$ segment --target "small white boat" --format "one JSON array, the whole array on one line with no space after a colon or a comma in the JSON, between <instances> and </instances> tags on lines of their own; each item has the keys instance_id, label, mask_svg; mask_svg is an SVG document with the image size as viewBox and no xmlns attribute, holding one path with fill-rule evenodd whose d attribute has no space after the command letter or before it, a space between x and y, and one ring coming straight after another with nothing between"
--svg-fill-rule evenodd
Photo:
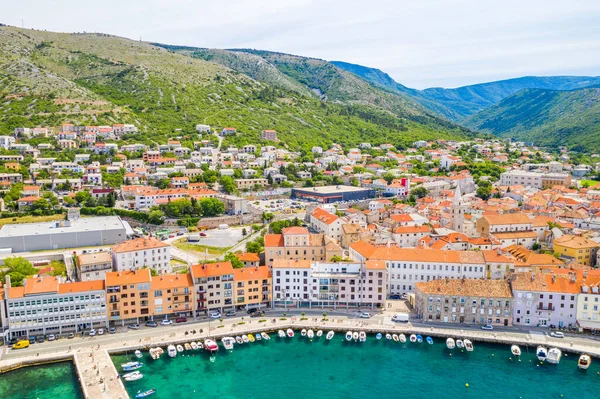
<instances>
[{"instance_id":1,"label":"small white boat","mask_svg":"<svg viewBox=\"0 0 600 399\"><path fill-rule=\"evenodd\" d=\"M269 333L263 332L260 334L262 338L263 339L267 341L270 340L270 336L267 334Z\"/></svg>"},{"instance_id":2,"label":"small white boat","mask_svg":"<svg viewBox=\"0 0 600 399\"><path fill-rule=\"evenodd\" d=\"M392 339L392 335L388 333L386 333L385 337L387 340L391 340Z\"/></svg>"},{"instance_id":3,"label":"small white boat","mask_svg":"<svg viewBox=\"0 0 600 399\"><path fill-rule=\"evenodd\" d=\"M323 335L323 331L322 330L318 330L316 334L317 337L321 337Z\"/></svg>"},{"instance_id":4,"label":"small white boat","mask_svg":"<svg viewBox=\"0 0 600 399\"><path fill-rule=\"evenodd\" d=\"M312 329L309 329L307 332L307 336L309 339L313 339L314 337L314 333Z\"/></svg>"},{"instance_id":5,"label":"small white boat","mask_svg":"<svg viewBox=\"0 0 600 399\"><path fill-rule=\"evenodd\" d=\"M282 330L278 330L278 335L280 338L284 338L285 336L285 332Z\"/></svg>"},{"instance_id":6,"label":"small white boat","mask_svg":"<svg viewBox=\"0 0 600 399\"><path fill-rule=\"evenodd\" d=\"M359 339L359 332L355 332L357 331L353 332L352 338L356 341Z\"/></svg>"},{"instance_id":7,"label":"small white boat","mask_svg":"<svg viewBox=\"0 0 600 399\"><path fill-rule=\"evenodd\" d=\"M456 346L459 350L460 349L464 348L464 343L461 339L457 339L456 342Z\"/></svg>"},{"instance_id":8,"label":"small white boat","mask_svg":"<svg viewBox=\"0 0 600 399\"><path fill-rule=\"evenodd\" d=\"M417 341L417 338L415 334L411 334L410 337L410 342L413 343Z\"/></svg>"},{"instance_id":9,"label":"small white boat","mask_svg":"<svg viewBox=\"0 0 600 399\"><path fill-rule=\"evenodd\" d=\"M349 331L347 332L345 337L346 341L351 341L352 339L353 334L352 331Z\"/></svg>"},{"instance_id":10,"label":"small white boat","mask_svg":"<svg viewBox=\"0 0 600 399\"><path fill-rule=\"evenodd\" d=\"M544 361L545 361L548 355L548 351L545 347L539 346L538 346L536 350L536 355L539 361L543 362Z\"/></svg>"},{"instance_id":11,"label":"small white boat","mask_svg":"<svg viewBox=\"0 0 600 399\"><path fill-rule=\"evenodd\" d=\"M221 341L223 345L226 350L233 350L235 341L236 340L232 337L223 337Z\"/></svg>"},{"instance_id":12,"label":"small white boat","mask_svg":"<svg viewBox=\"0 0 600 399\"><path fill-rule=\"evenodd\" d=\"M326 336L327 341L328 340L330 340L334 337L335 333L334 331L329 331Z\"/></svg>"},{"instance_id":13,"label":"small white boat","mask_svg":"<svg viewBox=\"0 0 600 399\"><path fill-rule=\"evenodd\" d=\"M138 371L133 371L135 372L128 373L124 375L123 376L122 378L127 381L135 381L140 379L143 378L143 374L142 373Z\"/></svg>"},{"instance_id":14,"label":"small white boat","mask_svg":"<svg viewBox=\"0 0 600 399\"><path fill-rule=\"evenodd\" d=\"M306 336L307 332L307 330L306 329L302 329L301 332L301 336L304 337Z\"/></svg>"},{"instance_id":15,"label":"small white boat","mask_svg":"<svg viewBox=\"0 0 600 399\"><path fill-rule=\"evenodd\" d=\"M400 334L398 337L400 342L402 343L406 343L407 340L405 335L404 334Z\"/></svg>"},{"instance_id":16,"label":"small white boat","mask_svg":"<svg viewBox=\"0 0 600 399\"><path fill-rule=\"evenodd\" d=\"M255 337L256 341L261 341L262 339L262 338L261 334L257 333L256 332Z\"/></svg>"},{"instance_id":17,"label":"small white boat","mask_svg":"<svg viewBox=\"0 0 600 399\"><path fill-rule=\"evenodd\" d=\"M157 347L155 350L155 352L159 355L157 356L162 356L160 355L164 354L164 350L160 347Z\"/></svg>"},{"instance_id":18,"label":"small white boat","mask_svg":"<svg viewBox=\"0 0 600 399\"><path fill-rule=\"evenodd\" d=\"M189 351L190 350L192 349L191 345L189 343L185 343L184 346L185 350Z\"/></svg>"},{"instance_id":19,"label":"small white boat","mask_svg":"<svg viewBox=\"0 0 600 399\"><path fill-rule=\"evenodd\" d=\"M562 354L561 350L557 348L551 348L548 352L548 354L546 360L548 363L555 364L559 364Z\"/></svg>"},{"instance_id":20,"label":"small white boat","mask_svg":"<svg viewBox=\"0 0 600 399\"><path fill-rule=\"evenodd\" d=\"M290 328L288 329L287 329L286 333L289 338L293 338L294 336L294 331Z\"/></svg>"},{"instance_id":21,"label":"small white boat","mask_svg":"<svg viewBox=\"0 0 600 399\"><path fill-rule=\"evenodd\" d=\"M382 338L382 334L381 333L377 333L376 335L376 339L379 340L383 339Z\"/></svg>"},{"instance_id":22,"label":"small white boat","mask_svg":"<svg viewBox=\"0 0 600 399\"><path fill-rule=\"evenodd\" d=\"M157 350L161 348L150 348L149 352L152 359L154 360L158 360L160 356L160 352ZM161 350L162 352L162 349Z\"/></svg>"},{"instance_id":23,"label":"small white boat","mask_svg":"<svg viewBox=\"0 0 600 399\"><path fill-rule=\"evenodd\" d=\"M362 330L359 334L359 341L361 342L365 342L367 337L366 333L363 331Z\"/></svg>"},{"instance_id":24,"label":"small white boat","mask_svg":"<svg viewBox=\"0 0 600 399\"><path fill-rule=\"evenodd\" d=\"M197 344L199 350L200 350L204 349L204 345L203 343L199 341Z\"/></svg>"},{"instance_id":25,"label":"small white boat","mask_svg":"<svg viewBox=\"0 0 600 399\"><path fill-rule=\"evenodd\" d=\"M176 347L177 352L181 353L182 351L183 353L184 349L182 345L178 344Z\"/></svg>"},{"instance_id":26,"label":"small white boat","mask_svg":"<svg viewBox=\"0 0 600 399\"><path fill-rule=\"evenodd\" d=\"M138 357L138 359L143 357L143 355L141 351L140 350L136 350L134 353L136 357L137 359Z\"/></svg>"},{"instance_id":27,"label":"small white boat","mask_svg":"<svg viewBox=\"0 0 600 399\"><path fill-rule=\"evenodd\" d=\"M448 349L454 349L455 347L455 342L453 338L448 338L446 341L446 345Z\"/></svg>"},{"instance_id":28,"label":"small white boat","mask_svg":"<svg viewBox=\"0 0 600 399\"><path fill-rule=\"evenodd\" d=\"M248 343L249 341L249 340L248 336L244 334L243 336L242 334L242 339L243 343Z\"/></svg>"},{"instance_id":29,"label":"small white boat","mask_svg":"<svg viewBox=\"0 0 600 399\"><path fill-rule=\"evenodd\" d=\"M591 364L592 361L590 356L587 354L583 354L579 357L578 362L578 368L582 370L587 370Z\"/></svg>"},{"instance_id":30,"label":"small white boat","mask_svg":"<svg viewBox=\"0 0 600 399\"><path fill-rule=\"evenodd\" d=\"M392 337L395 342L399 342L400 340L398 335L397 334L393 334Z\"/></svg>"},{"instance_id":31,"label":"small white boat","mask_svg":"<svg viewBox=\"0 0 600 399\"><path fill-rule=\"evenodd\" d=\"M472 352L474 349L474 347L472 343L469 339L464 339L464 341L463 341L465 349L469 352Z\"/></svg>"},{"instance_id":32,"label":"small white boat","mask_svg":"<svg viewBox=\"0 0 600 399\"><path fill-rule=\"evenodd\" d=\"M511 348L511 353L515 356L517 357L521 355L521 350L519 346L517 345L512 345Z\"/></svg>"},{"instance_id":33,"label":"small white boat","mask_svg":"<svg viewBox=\"0 0 600 399\"><path fill-rule=\"evenodd\" d=\"M216 342L210 339L206 339L204 343L204 348L212 352L218 351L218 347L219 348Z\"/></svg>"},{"instance_id":34,"label":"small white boat","mask_svg":"<svg viewBox=\"0 0 600 399\"><path fill-rule=\"evenodd\" d=\"M143 363L139 362L129 362L121 365L124 371L131 371L136 370L142 367L143 367Z\"/></svg>"},{"instance_id":35,"label":"small white boat","mask_svg":"<svg viewBox=\"0 0 600 399\"><path fill-rule=\"evenodd\" d=\"M198 348L197 343L195 342L191 342L191 345L190 343L192 350L197 350Z\"/></svg>"},{"instance_id":36,"label":"small white boat","mask_svg":"<svg viewBox=\"0 0 600 399\"><path fill-rule=\"evenodd\" d=\"M175 346L173 345L169 345L167 349L167 352L169 356L173 358L177 356L177 350Z\"/></svg>"}]
</instances>

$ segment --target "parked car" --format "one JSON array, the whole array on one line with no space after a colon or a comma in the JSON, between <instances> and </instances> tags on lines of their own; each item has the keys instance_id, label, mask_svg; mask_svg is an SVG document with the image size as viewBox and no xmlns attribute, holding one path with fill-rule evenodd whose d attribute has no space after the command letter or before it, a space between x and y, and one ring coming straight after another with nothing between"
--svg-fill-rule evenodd
<instances>
[{"instance_id":1,"label":"parked car","mask_svg":"<svg viewBox=\"0 0 600 399\"><path fill-rule=\"evenodd\" d=\"M71 339L75 337L75 334L73 333L69 333L67 336L68 339Z\"/></svg>"},{"instance_id":2,"label":"parked car","mask_svg":"<svg viewBox=\"0 0 600 399\"><path fill-rule=\"evenodd\" d=\"M138 324L129 324L128 327L129 329L138 330L140 329L140 325Z\"/></svg>"},{"instance_id":3,"label":"parked car","mask_svg":"<svg viewBox=\"0 0 600 399\"><path fill-rule=\"evenodd\" d=\"M105 331L103 328L99 328L101 329L98 329L98 335L104 335Z\"/></svg>"},{"instance_id":4,"label":"parked car","mask_svg":"<svg viewBox=\"0 0 600 399\"><path fill-rule=\"evenodd\" d=\"M94 329L91 329L89 332L89 336L91 337L96 335L97 333L98 332Z\"/></svg>"},{"instance_id":5,"label":"parked car","mask_svg":"<svg viewBox=\"0 0 600 399\"><path fill-rule=\"evenodd\" d=\"M184 232L179 231L178 233L177 231L177 236L180 236L184 235Z\"/></svg>"},{"instance_id":6,"label":"parked car","mask_svg":"<svg viewBox=\"0 0 600 399\"><path fill-rule=\"evenodd\" d=\"M45 342L45 337L43 336L38 336L36 340L36 342L41 343Z\"/></svg>"},{"instance_id":7,"label":"parked car","mask_svg":"<svg viewBox=\"0 0 600 399\"><path fill-rule=\"evenodd\" d=\"M110 335L111 334L115 334L116 333L116 329L115 327L111 327L109 330Z\"/></svg>"},{"instance_id":8,"label":"parked car","mask_svg":"<svg viewBox=\"0 0 600 399\"><path fill-rule=\"evenodd\" d=\"M161 325L172 325L173 323L173 321L168 319L164 319L161 321Z\"/></svg>"},{"instance_id":9,"label":"parked car","mask_svg":"<svg viewBox=\"0 0 600 399\"><path fill-rule=\"evenodd\" d=\"M558 331L554 331L550 333L550 337L551 336L555 338L564 338L565 336L563 332Z\"/></svg>"},{"instance_id":10,"label":"parked car","mask_svg":"<svg viewBox=\"0 0 600 399\"><path fill-rule=\"evenodd\" d=\"M158 324L154 321L149 321L145 323L145 326L150 327L158 327Z\"/></svg>"},{"instance_id":11,"label":"parked car","mask_svg":"<svg viewBox=\"0 0 600 399\"><path fill-rule=\"evenodd\" d=\"M247 313L251 315L252 314L257 312L260 310L257 308L251 308L247 310Z\"/></svg>"},{"instance_id":12,"label":"parked car","mask_svg":"<svg viewBox=\"0 0 600 399\"><path fill-rule=\"evenodd\" d=\"M213 312L209 314L209 317L212 319L217 319L221 318L221 316L220 312Z\"/></svg>"},{"instance_id":13,"label":"parked car","mask_svg":"<svg viewBox=\"0 0 600 399\"><path fill-rule=\"evenodd\" d=\"M176 319L176 323L182 323L187 322L187 318L185 317L179 317Z\"/></svg>"},{"instance_id":14,"label":"parked car","mask_svg":"<svg viewBox=\"0 0 600 399\"><path fill-rule=\"evenodd\" d=\"M227 312L226 315L227 316L235 316L236 314L237 313L233 310L231 310Z\"/></svg>"},{"instance_id":15,"label":"parked car","mask_svg":"<svg viewBox=\"0 0 600 399\"><path fill-rule=\"evenodd\" d=\"M208 235L205 233L201 232L198 234L202 237L206 237Z\"/></svg>"},{"instance_id":16,"label":"parked car","mask_svg":"<svg viewBox=\"0 0 600 399\"><path fill-rule=\"evenodd\" d=\"M370 318L371 316L369 312L361 312L359 316L359 318Z\"/></svg>"},{"instance_id":17,"label":"parked car","mask_svg":"<svg viewBox=\"0 0 600 399\"><path fill-rule=\"evenodd\" d=\"M36 341L36 337L34 336L30 336L29 339L30 344L34 344Z\"/></svg>"},{"instance_id":18,"label":"parked car","mask_svg":"<svg viewBox=\"0 0 600 399\"><path fill-rule=\"evenodd\" d=\"M396 294L394 295L390 295L389 299L394 300L400 300L401 298L401 296Z\"/></svg>"},{"instance_id":19,"label":"parked car","mask_svg":"<svg viewBox=\"0 0 600 399\"><path fill-rule=\"evenodd\" d=\"M493 326L491 325L485 324L487 325L484 325L480 328L483 330L493 330Z\"/></svg>"},{"instance_id":20,"label":"parked car","mask_svg":"<svg viewBox=\"0 0 600 399\"><path fill-rule=\"evenodd\" d=\"M49 336L48 334L48 341L52 341L56 340L56 336L54 334L50 334Z\"/></svg>"},{"instance_id":21,"label":"parked car","mask_svg":"<svg viewBox=\"0 0 600 399\"><path fill-rule=\"evenodd\" d=\"M19 341L12 346L13 349L23 349L29 347L30 343L28 340L23 340Z\"/></svg>"}]
</instances>

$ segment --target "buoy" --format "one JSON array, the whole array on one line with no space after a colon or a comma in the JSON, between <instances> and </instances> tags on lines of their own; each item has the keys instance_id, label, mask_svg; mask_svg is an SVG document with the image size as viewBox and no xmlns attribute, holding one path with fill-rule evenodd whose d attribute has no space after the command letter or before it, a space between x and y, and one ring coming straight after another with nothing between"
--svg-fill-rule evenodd
<instances>
[{"instance_id":1,"label":"buoy","mask_svg":"<svg viewBox=\"0 0 600 399\"><path fill-rule=\"evenodd\" d=\"M465 385L467 389L469 386L469 384L467 383Z\"/></svg>"}]
</instances>

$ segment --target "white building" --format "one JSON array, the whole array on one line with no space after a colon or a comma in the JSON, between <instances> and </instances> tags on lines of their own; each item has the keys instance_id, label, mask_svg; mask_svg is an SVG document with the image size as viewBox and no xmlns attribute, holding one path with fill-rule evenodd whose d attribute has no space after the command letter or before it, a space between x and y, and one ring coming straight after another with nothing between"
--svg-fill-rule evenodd
<instances>
[{"instance_id":1,"label":"white building","mask_svg":"<svg viewBox=\"0 0 600 399\"><path fill-rule=\"evenodd\" d=\"M320 207L314 210L310 215L310 224L311 228L318 232L324 233L327 236L335 240L339 243L341 239L342 231L343 219L332 213Z\"/></svg>"},{"instance_id":2,"label":"white building","mask_svg":"<svg viewBox=\"0 0 600 399\"><path fill-rule=\"evenodd\" d=\"M7 149L9 149L15 142L15 138L11 136L0 136L0 148Z\"/></svg>"},{"instance_id":3,"label":"white building","mask_svg":"<svg viewBox=\"0 0 600 399\"><path fill-rule=\"evenodd\" d=\"M208 125L203 124L200 124L196 125L196 131L199 133L210 133L210 126Z\"/></svg>"},{"instance_id":4,"label":"white building","mask_svg":"<svg viewBox=\"0 0 600 399\"><path fill-rule=\"evenodd\" d=\"M121 243L112 248L113 263L115 271L133 270L141 269L146 267L154 270L160 274L171 273L172 269L170 263L170 245L162 242L152 237L141 237Z\"/></svg>"}]
</instances>

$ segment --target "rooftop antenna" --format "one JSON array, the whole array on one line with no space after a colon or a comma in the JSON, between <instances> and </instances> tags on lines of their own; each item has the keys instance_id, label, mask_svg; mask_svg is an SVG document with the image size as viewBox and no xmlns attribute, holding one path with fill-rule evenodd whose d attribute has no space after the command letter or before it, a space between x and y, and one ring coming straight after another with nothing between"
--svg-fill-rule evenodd
<instances>
[{"instance_id":1,"label":"rooftop antenna","mask_svg":"<svg viewBox=\"0 0 600 399\"><path fill-rule=\"evenodd\" d=\"M24 30L24 19L22 19L22 27Z\"/></svg>"}]
</instances>

